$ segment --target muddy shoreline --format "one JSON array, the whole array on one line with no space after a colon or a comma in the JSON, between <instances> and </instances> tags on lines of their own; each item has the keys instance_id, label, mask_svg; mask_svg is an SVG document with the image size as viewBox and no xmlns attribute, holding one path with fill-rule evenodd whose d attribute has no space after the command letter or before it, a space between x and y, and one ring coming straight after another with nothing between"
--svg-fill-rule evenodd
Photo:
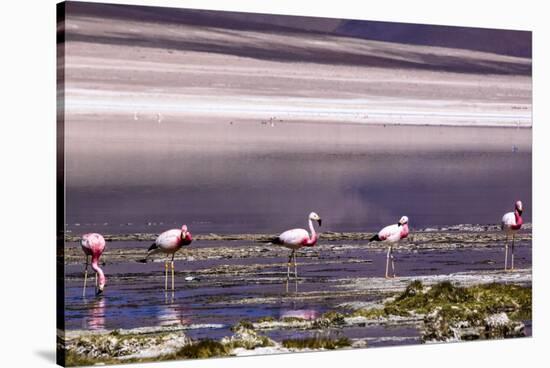
<instances>
[{"instance_id":1,"label":"muddy shoreline","mask_svg":"<svg viewBox=\"0 0 550 368\"><path fill-rule=\"evenodd\" d=\"M195 236L192 245L183 249L175 255L175 259L189 261L213 259L235 259L259 256L263 257L282 256L288 252L284 248L273 245L267 242L276 234L232 234L228 235L208 234L200 234ZM504 240L504 236L497 225L456 225L439 228L428 228L414 231L408 238L393 247L397 250L409 251L418 250L444 250L470 248L480 248L500 246ZM148 244L139 244L154 241L158 234L135 233L133 234L122 234L104 235L107 242L107 247L103 257L103 262L132 262L143 258ZM337 252L351 250L355 248L363 248L377 250L387 249L387 245L381 242L367 242L374 233L362 232L349 233L329 232L320 233L319 245L311 249L314 255L319 252ZM82 253L78 244L80 236L65 235L64 264L73 264L82 262ZM515 236L518 241L532 241L531 224L525 224L524 228ZM110 244L129 244L111 249ZM311 252L304 251L302 256L309 257ZM160 259L155 259L151 261L163 261ZM335 242L339 244L330 244Z\"/></svg>"}]
</instances>

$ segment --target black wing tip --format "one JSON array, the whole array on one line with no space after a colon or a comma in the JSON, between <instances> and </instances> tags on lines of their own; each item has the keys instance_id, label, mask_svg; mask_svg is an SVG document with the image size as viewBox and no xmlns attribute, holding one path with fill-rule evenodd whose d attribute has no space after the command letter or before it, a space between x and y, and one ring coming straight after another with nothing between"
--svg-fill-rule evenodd
<instances>
[{"instance_id":1,"label":"black wing tip","mask_svg":"<svg viewBox=\"0 0 550 368\"><path fill-rule=\"evenodd\" d=\"M381 240L378 235L379 234L376 234L370 238L369 241L369 242L376 241L381 241Z\"/></svg>"},{"instance_id":2,"label":"black wing tip","mask_svg":"<svg viewBox=\"0 0 550 368\"><path fill-rule=\"evenodd\" d=\"M276 237L270 238L270 239L266 241L266 243L277 244L283 244L283 243L279 237L278 236Z\"/></svg>"}]
</instances>

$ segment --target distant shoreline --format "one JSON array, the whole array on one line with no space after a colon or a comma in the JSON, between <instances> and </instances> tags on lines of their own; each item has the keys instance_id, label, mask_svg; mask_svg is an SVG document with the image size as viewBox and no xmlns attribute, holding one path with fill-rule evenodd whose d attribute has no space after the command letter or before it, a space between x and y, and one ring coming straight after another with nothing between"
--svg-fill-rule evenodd
<instances>
[{"instance_id":1,"label":"distant shoreline","mask_svg":"<svg viewBox=\"0 0 550 368\"><path fill-rule=\"evenodd\" d=\"M451 232L455 233L464 232L496 232L500 231L500 225L496 224L459 224L455 225L432 227L428 227L420 229L412 229L413 233ZM234 241L239 240L243 241L266 242L277 234L219 234L211 233L209 234L197 234L193 236L194 241ZM343 240L367 240L372 236L373 232L341 232L327 231L320 233L320 240L330 240L334 241ZM154 233L143 233L112 234L102 234L107 242L121 241L154 241L158 234ZM80 241L81 237L77 235L69 235L65 233L65 243L76 242ZM532 223L525 223L521 230L532 230Z\"/></svg>"}]
</instances>

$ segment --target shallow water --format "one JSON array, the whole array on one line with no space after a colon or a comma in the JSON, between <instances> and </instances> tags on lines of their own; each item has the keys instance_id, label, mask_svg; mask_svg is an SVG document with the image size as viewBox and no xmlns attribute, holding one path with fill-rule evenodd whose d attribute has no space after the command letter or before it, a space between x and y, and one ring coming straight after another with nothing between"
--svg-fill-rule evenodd
<instances>
[{"instance_id":1,"label":"shallow water","mask_svg":"<svg viewBox=\"0 0 550 368\"><path fill-rule=\"evenodd\" d=\"M186 326L188 335L197 338L231 336L230 327L244 319L255 320L268 316L278 319L291 316L313 319L327 311L341 308L341 303L379 301L382 296L374 290L361 290L344 286L358 278L378 278L383 276L385 264L385 248L368 248L361 241L325 242L314 248L300 251L298 258L299 282L295 283L291 280L288 294L286 290L286 250L266 251L264 255L245 252L258 243L209 241L193 243L193 247L224 255L224 249L242 249L242 255L214 259L204 258L176 260L176 292L164 292L164 272L162 260L143 264L133 261L107 260L104 269L108 276L108 284L104 296L97 298L93 296L93 277L89 285L86 298L82 298L82 264L66 264L66 326L68 330L109 329L151 326ZM503 266L503 243L491 242L482 247L445 249L404 247L396 250L396 267L398 276L437 275L468 271L480 272L499 269ZM369 326L362 328L347 328L336 331L353 339L367 339L370 346L378 346L415 343L419 342L419 332L415 326ZM531 240L519 241L516 250L516 268L531 268ZM279 341L284 338L315 334L315 331L284 330L270 330L265 333ZM110 251L146 248L147 242L109 242L108 246ZM199 280L185 281L186 276L194 276Z\"/></svg>"}]
</instances>

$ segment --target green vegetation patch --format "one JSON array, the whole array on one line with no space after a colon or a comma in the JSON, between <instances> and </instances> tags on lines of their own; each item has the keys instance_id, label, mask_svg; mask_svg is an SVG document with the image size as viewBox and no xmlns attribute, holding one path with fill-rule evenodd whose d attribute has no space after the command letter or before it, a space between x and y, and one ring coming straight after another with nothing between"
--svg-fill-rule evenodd
<instances>
[{"instance_id":1,"label":"green vegetation patch","mask_svg":"<svg viewBox=\"0 0 550 368\"><path fill-rule=\"evenodd\" d=\"M231 331L234 332L236 332L242 329L244 329L253 330L254 328L253 324L251 321L247 320L241 320L235 325L231 327Z\"/></svg>"},{"instance_id":2,"label":"green vegetation patch","mask_svg":"<svg viewBox=\"0 0 550 368\"><path fill-rule=\"evenodd\" d=\"M263 347L274 346L274 342L266 336L260 335L254 335L253 339L236 339L224 344L226 346L231 350L237 348L243 348L249 350L254 349L258 347Z\"/></svg>"},{"instance_id":3,"label":"green vegetation patch","mask_svg":"<svg viewBox=\"0 0 550 368\"><path fill-rule=\"evenodd\" d=\"M323 337L316 337L296 339L286 339L282 341L282 345L286 348L293 349L325 349L332 350L351 346L351 340L344 336L334 339Z\"/></svg>"},{"instance_id":4,"label":"green vegetation patch","mask_svg":"<svg viewBox=\"0 0 550 368\"><path fill-rule=\"evenodd\" d=\"M264 316L266 317L261 317L258 321L258 323L269 322L273 322L277 320L274 317L270 316Z\"/></svg>"},{"instance_id":5,"label":"green vegetation patch","mask_svg":"<svg viewBox=\"0 0 550 368\"><path fill-rule=\"evenodd\" d=\"M75 352L68 349L65 353L65 364L67 367L86 366L91 366L99 362L106 364L116 364L121 362L114 360L104 360L106 359L101 360L90 358L84 355Z\"/></svg>"},{"instance_id":6,"label":"green vegetation patch","mask_svg":"<svg viewBox=\"0 0 550 368\"><path fill-rule=\"evenodd\" d=\"M498 284L497 283L464 287L456 286L449 282L442 282L434 285L426 290L419 281L414 281L394 300L386 303L383 310L386 315L408 316L412 313L423 314L428 314L438 309L449 317L455 316L451 319L458 319L462 320L472 318L479 319L491 314L507 311L512 319L531 319L531 288L514 285Z\"/></svg>"},{"instance_id":7,"label":"green vegetation patch","mask_svg":"<svg viewBox=\"0 0 550 368\"><path fill-rule=\"evenodd\" d=\"M378 319L387 317L387 316L384 309L380 308L373 308L369 309L361 309L357 310L350 314L351 317L363 317L369 319Z\"/></svg>"},{"instance_id":8,"label":"green vegetation patch","mask_svg":"<svg viewBox=\"0 0 550 368\"><path fill-rule=\"evenodd\" d=\"M292 316L282 317L281 321L286 323L299 322L305 321L305 319L303 318Z\"/></svg>"},{"instance_id":9,"label":"green vegetation patch","mask_svg":"<svg viewBox=\"0 0 550 368\"><path fill-rule=\"evenodd\" d=\"M346 321L344 321L345 316L341 313L334 311L329 311L325 313L324 313L321 318L326 319L327 319L333 323L338 324L342 324Z\"/></svg>"},{"instance_id":10,"label":"green vegetation patch","mask_svg":"<svg viewBox=\"0 0 550 368\"><path fill-rule=\"evenodd\" d=\"M205 358L226 356L230 354L231 348L217 341L209 339L203 339L196 343L191 344L183 347L174 354L172 356L168 356L166 360L179 359L200 359Z\"/></svg>"}]
</instances>

